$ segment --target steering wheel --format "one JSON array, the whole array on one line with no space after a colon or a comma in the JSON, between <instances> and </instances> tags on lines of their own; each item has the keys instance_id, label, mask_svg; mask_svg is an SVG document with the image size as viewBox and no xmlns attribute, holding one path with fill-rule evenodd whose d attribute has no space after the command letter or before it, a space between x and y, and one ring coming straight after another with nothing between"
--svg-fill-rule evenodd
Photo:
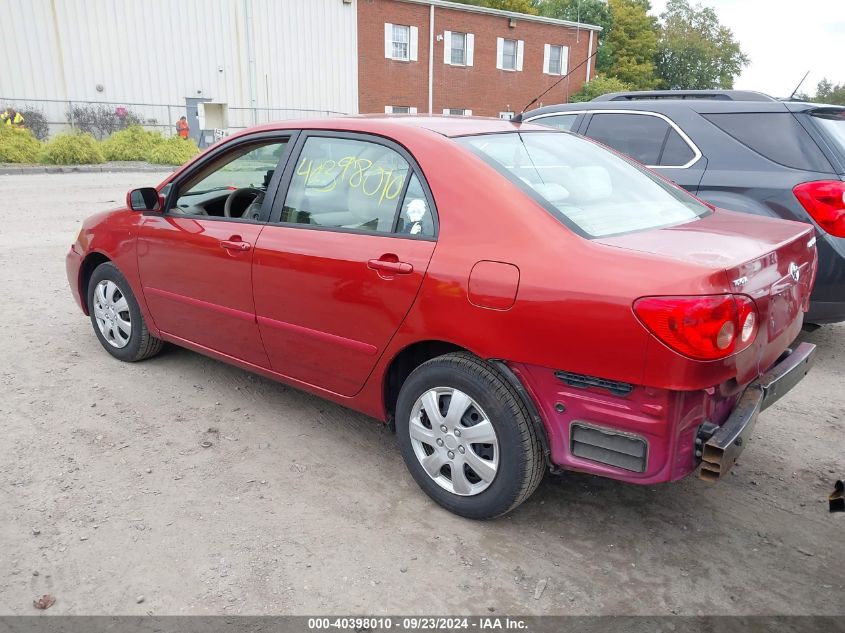
<instances>
[{"instance_id":1,"label":"steering wheel","mask_svg":"<svg viewBox=\"0 0 845 633\"><path fill-rule=\"evenodd\" d=\"M239 217L245 219L257 219L255 218L247 218L247 214L256 202L263 200L264 192L259 189L251 187L246 187L233 190L226 199L224 206L224 217L231 218L233 217L231 213L234 201L239 198L246 195L252 195L253 199Z\"/></svg>"}]
</instances>

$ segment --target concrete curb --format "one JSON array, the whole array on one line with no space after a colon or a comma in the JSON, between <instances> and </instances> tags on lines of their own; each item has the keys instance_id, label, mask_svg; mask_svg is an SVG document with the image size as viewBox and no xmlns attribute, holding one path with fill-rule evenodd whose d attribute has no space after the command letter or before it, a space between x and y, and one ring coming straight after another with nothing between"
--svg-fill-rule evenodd
<instances>
[{"instance_id":1,"label":"concrete curb","mask_svg":"<svg viewBox=\"0 0 845 633\"><path fill-rule=\"evenodd\" d=\"M54 174L59 173L97 173L120 172L151 172L170 173L176 170L175 166L142 164L136 166L130 165L111 165L107 163L99 165L23 165L19 166L11 165L0 166L0 175Z\"/></svg>"}]
</instances>

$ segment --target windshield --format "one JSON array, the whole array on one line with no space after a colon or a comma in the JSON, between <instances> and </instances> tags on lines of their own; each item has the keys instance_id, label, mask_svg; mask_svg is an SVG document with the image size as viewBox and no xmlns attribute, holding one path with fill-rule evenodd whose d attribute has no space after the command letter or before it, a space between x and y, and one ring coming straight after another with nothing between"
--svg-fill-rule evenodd
<instances>
[{"instance_id":1,"label":"windshield","mask_svg":"<svg viewBox=\"0 0 845 633\"><path fill-rule=\"evenodd\" d=\"M824 109L816 110L811 113L813 118L825 133L828 141L832 143L840 155L845 159L845 109L839 108Z\"/></svg>"},{"instance_id":2,"label":"windshield","mask_svg":"<svg viewBox=\"0 0 845 633\"><path fill-rule=\"evenodd\" d=\"M709 213L709 209L692 197L670 185L644 168L635 165L592 142L568 133L548 132L515 132L463 137L458 140L523 189L576 231L588 237L601 237L686 223Z\"/></svg>"}]
</instances>

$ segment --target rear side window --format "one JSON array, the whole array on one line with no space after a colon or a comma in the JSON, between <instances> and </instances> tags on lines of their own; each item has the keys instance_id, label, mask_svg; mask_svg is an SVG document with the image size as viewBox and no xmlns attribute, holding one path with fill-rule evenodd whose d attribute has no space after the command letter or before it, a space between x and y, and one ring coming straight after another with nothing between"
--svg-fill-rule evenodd
<instances>
[{"instance_id":1,"label":"rear side window","mask_svg":"<svg viewBox=\"0 0 845 633\"><path fill-rule=\"evenodd\" d=\"M695 158L695 153L671 125L665 120L656 116L645 114L593 114L585 134L649 166L684 166Z\"/></svg>"},{"instance_id":2,"label":"rear side window","mask_svg":"<svg viewBox=\"0 0 845 633\"><path fill-rule=\"evenodd\" d=\"M281 218L282 222L387 233L392 233L401 195L405 190L405 182L410 173L410 165L399 153L383 145L354 139L311 137L305 143L295 168L285 201ZM429 214L429 210L425 208L422 215Z\"/></svg>"},{"instance_id":3,"label":"rear side window","mask_svg":"<svg viewBox=\"0 0 845 633\"><path fill-rule=\"evenodd\" d=\"M744 113L728 113L702 114L703 117L747 147L773 162L795 169L831 173L832 169L829 162L814 141L795 118L789 112L777 113Z\"/></svg>"},{"instance_id":4,"label":"rear side window","mask_svg":"<svg viewBox=\"0 0 845 633\"><path fill-rule=\"evenodd\" d=\"M837 154L845 161L845 109L840 109L828 108L826 109L820 109L810 112L812 119L820 129L829 143L835 148Z\"/></svg>"},{"instance_id":5,"label":"rear side window","mask_svg":"<svg viewBox=\"0 0 845 633\"><path fill-rule=\"evenodd\" d=\"M579 115L577 114L564 114L538 118L531 121L532 122L538 124L563 130L570 131Z\"/></svg>"}]
</instances>

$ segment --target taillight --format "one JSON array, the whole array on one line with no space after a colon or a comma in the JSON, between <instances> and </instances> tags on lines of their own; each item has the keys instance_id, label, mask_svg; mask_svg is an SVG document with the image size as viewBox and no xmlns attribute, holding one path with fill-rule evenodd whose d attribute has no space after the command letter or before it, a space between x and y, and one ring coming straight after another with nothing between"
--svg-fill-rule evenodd
<instances>
[{"instance_id":1,"label":"taillight","mask_svg":"<svg viewBox=\"0 0 845 633\"><path fill-rule=\"evenodd\" d=\"M758 331L758 317L756 307L752 299L747 295L726 295L645 297L635 301L633 307L635 313L646 328L667 346L685 356L698 360L718 360L739 352L751 345Z\"/></svg>"},{"instance_id":2,"label":"taillight","mask_svg":"<svg viewBox=\"0 0 845 633\"><path fill-rule=\"evenodd\" d=\"M845 181L814 181L797 185L793 190L794 195L821 229L830 234L837 237L845 237Z\"/></svg>"}]
</instances>

